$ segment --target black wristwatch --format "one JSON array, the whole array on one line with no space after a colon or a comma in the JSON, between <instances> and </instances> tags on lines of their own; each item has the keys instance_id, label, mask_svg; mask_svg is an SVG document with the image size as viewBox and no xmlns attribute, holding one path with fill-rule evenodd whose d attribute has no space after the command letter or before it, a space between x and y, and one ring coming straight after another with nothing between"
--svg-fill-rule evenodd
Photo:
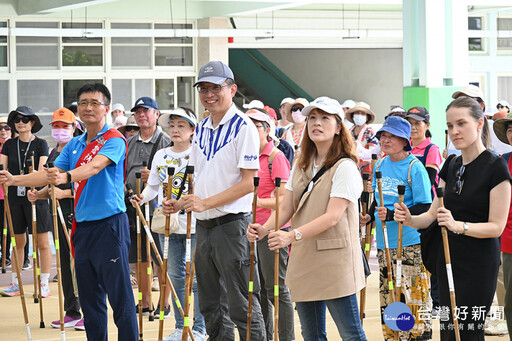
<instances>
[{"instance_id":1,"label":"black wristwatch","mask_svg":"<svg viewBox=\"0 0 512 341\"><path fill-rule=\"evenodd\" d=\"M71 183L72 182L72 178L70 173L68 172L70 171L66 171L67 177L67 183Z\"/></svg>"}]
</instances>

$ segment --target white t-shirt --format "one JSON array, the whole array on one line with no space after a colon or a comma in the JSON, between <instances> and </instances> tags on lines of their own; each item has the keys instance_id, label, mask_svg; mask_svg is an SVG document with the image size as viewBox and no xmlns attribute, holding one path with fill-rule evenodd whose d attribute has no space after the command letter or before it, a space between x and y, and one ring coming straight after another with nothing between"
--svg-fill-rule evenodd
<instances>
[{"instance_id":1,"label":"white t-shirt","mask_svg":"<svg viewBox=\"0 0 512 341\"><path fill-rule=\"evenodd\" d=\"M233 104L224 116L218 126L214 128L211 121L211 117L206 118L196 127L193 142L190 164L195 166L196 178L194 194L201 199L205 199L227 190L241 181L242 177L240 169L246 169L259 170L259 134L252 121ZM251 212L252 192L240 198L222 206L194 214L197 219L204 220L216 218L231 213Z\"/></svg>"},{"instance_id":2,"label":"white t-shirt","mask_svg":"<svg viewBox=\"0 0 512 341\"><path fill-rule=\"evenodd\" d=\"M343 198L357 204L363 190L363 184L360 172L356 164L350 161L343 161L338 166L336 170L332 181L332 185L330 193L330 197ZM286 189L293 192L292 184L293 180L293 175L297 166L296 164L290 173L290 177L285 186ZM313 164L312 171L313 176L321 169ZM301 189L302 192L304 189Z\"/></svg>"},{"instance_id":3,"label":"white t-shirt","mask_svg":"<svg viewBox=\"0 0 512 341\"><path fill-rule=\"evenodd\" d=\"M186 167L189 163L189 159L192 147L183 152L179 153L173 152L170 146L157 151L153 158L151 171L148 180L148 191L143 192L144 198L143 203L152 198L146 198L146 195L150 196L154 196L156 192L150 192L149 189L153 189L158 188L158 204L161 205L164 197L163 187L167 187L168 179L168 174L167 167L175 167L174 177L173 175L172 195L176 199L183 182L185 180L185 185L182 194L182 196L188 193L188 181L184 177ZM187 222L187 214L179 214L179 227L178 234L186 234ZM196 221L194 217L195 212L192 217L192 228L191 232L195 234L195 227Z\"/></svg>"}]
</instances>

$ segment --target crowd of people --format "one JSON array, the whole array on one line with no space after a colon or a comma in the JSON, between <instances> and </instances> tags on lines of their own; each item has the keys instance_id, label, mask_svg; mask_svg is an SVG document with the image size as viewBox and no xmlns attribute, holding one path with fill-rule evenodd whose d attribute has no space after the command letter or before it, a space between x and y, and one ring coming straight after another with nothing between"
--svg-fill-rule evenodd
<instances>
[{"instance_id":1,"label":"crowd of people","mask_svg":"<svg viewBox=\"0 0 512 341\"><path fill-rule=\"evenodd\" d=\"M235 340L235 326L241 340L272 340L277 327L279 340L294 340L294 309L298 312L303 340L326 340L326 314L328 310L343 340L366 340L361 319L359 293L365 286L365 256L361 249L362 230L374 223L379 274L379 291L383 340L431 340L433 333L432 319L423 317L446 313L451 307L450 292L455 290L459 332L462 340L482 340L491 306L502 276L504 285L501 301L512 334L512 215L511 190L512 118L508 118L509 104L502 99L495 108L499 111L487 119L484 97L479 88L470 85L454 93L452 102L446 107L447 143L442 150L431 141L429 110L421 106L391 108L380 128L371 125L377 117L368 103L348 100L341 104L330 97L282 99L278 112L256 99L241 110L232 101L238 89L231 69L220 61L212 61L201 67L195 87L208 116L200 120L191 108L180 107L163 114L152 97L137 98L128 117L122 104L111 105L110 89L99 83L85 84L77 93L76 113L70 108L57 109L50 124L56 145L50 152L47 142L34 135L43 127L33 109L22 105L0 120L0 183L8 185L8 193L0 192L0 199L10 207L18 264L12 264L12 284L0 292L4 297L21 295L17 272L28 258L27 232L33 235L39 253L41 298L51 295L48 284L52 257L48 232L54 228L50 219L52 199L59 202L64 218L56 227L62 237L71 229L71 248L61 241L60 255L65 316L64 326L86 331L89 340L107 340L107 296L113 310L119 340L139 340L138 314L168 318L174 308L175 330L163 340L180 340L188 327L195 340ZM386 308L397 301L408 306L415 323L399 333L385 321ZM145 229L136 210L141 206L144 219L157 225L161 216L173 221L171 236ZM440 321L441 340L455 340L454 315ZM152 262L156 265L162 305L151 302ZM134 301L129 264L137 264L138 301ZM193 323L180 310L189 301L187 289L194 298ZM441 231L446 228L452 264L446 264ZM372 193L368 212L360 211L362 196L363 191ZM11 247L8 243L1 253L8 266L11 262ZM170 287L163 285L167 274L178 296L170 301ZM279 299L278 325L274 325L274 307ZM444 188L444 204L435 194L437 188ZM371 189L363 186L363 176L371 178ZM35 204L37 228L31 229ZM128 195L124 187L136 189L135 196ZM159 265L163 255L168 264L165 270ZM191 261L195 275L189 283ZM105 122L111 114L112 128ZM60 319L51 324L59 329ZM485 313L474 314L476 307Z\"/></svg>"}]
</instances>

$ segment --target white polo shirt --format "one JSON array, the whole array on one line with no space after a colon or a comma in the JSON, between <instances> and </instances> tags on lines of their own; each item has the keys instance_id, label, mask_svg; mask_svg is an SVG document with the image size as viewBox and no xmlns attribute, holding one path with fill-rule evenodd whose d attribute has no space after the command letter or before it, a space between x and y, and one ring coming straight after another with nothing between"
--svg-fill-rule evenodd
<instances>
[{"instance_id":1,"label":"white polo shirt","mask_svg":"<svg viewBox=\"0 0 512 341\"><path fill-rule=\"evenodd\" d=\"M214 128L210 116L197 125L194 136L190 164L195 166L196 177L195 181L194 194L203 200L224 191L240 182L242 178L240 169L248 169L259 170L259 135L256 127L250 119L233 104L224 116L218 126ZM231 213L251 212L252 194L250 193L232 202L200 213L194 214L197 219L204 220L215 218Z\"/></svg>"}]
</instances>

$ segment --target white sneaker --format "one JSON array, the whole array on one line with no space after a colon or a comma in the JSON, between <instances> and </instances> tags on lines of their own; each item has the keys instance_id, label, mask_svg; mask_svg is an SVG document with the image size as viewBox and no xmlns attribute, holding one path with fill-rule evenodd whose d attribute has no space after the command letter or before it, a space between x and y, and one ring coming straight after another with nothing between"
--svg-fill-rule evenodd
<instances>
[{"instance_id":1,"label":"white sneaker","mask_svg":"<svg viewBox=\"0 0 512 341\"><path fill-rule=\"evenodd\" d=\"M182 335L183 331L182 329L176 329L174 332L167 337L162 339L164 340L162 341L179 341L182 339Z\"/></svg>"},{"instance_id":2,"label":"white sneaker","mask_svg":"<svg viewBox=\"0 0 512 341\"><path fill-rule=\"evenodd\" d=\"M488 319L485 329L485 335L494 335L499 336L508 334L508 330L507 325L505 320L502 320L498 319L492 320Z\"/></svg>"},{"instance_id":3,"label":"white sneaker","mask_svg":"<svg viewBox=\"0 0 512 341\"><path fill-rule=\"evenodd\" d=\"M50 296L51 296L50 288L48 284L46 283L41 283L41 296L42 298L46 298Z\"/></svg>"},{"instance_id":4,"label":"white sneaker","mask_svg":"<svg viewBox=\"0 0 512 341\"><path fill-rule=\"evenodd\" d=\"M205 341L206 336L205 334L195 330L192 331L192 332L195 341ZM189 338L190 340L190 337Z\"/></svg>"}]
</instances>

